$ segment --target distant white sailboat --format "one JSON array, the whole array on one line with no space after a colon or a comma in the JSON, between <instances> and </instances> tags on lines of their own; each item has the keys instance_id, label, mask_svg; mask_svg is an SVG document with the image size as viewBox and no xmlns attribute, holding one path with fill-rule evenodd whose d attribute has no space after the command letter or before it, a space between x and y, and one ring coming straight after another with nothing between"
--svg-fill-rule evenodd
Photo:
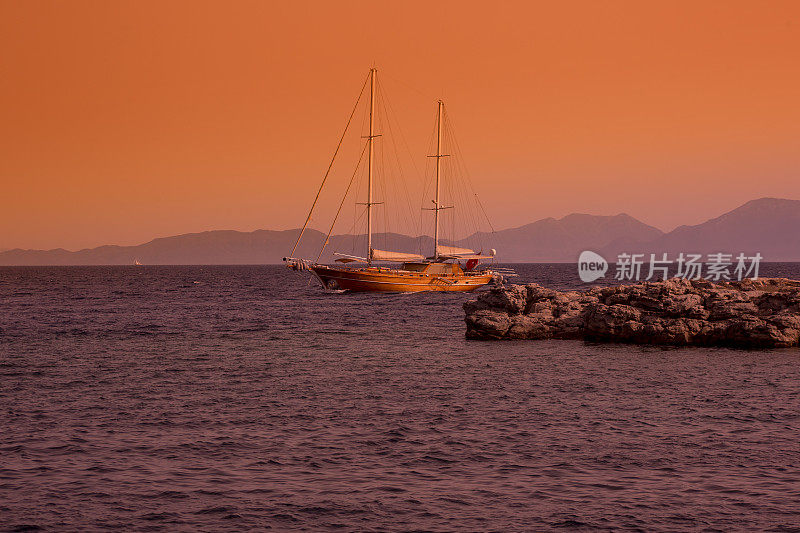
<instances>
[{"instance_id":1,"label":"distant white sailboat","mask_svg":"<svg viewBox=\"0 0 800 533\"><path fill-rule=\"evenodd\" d=\"M138 259L134 259L134 265L137 266L142 266L142 264Z\"/></svg>"}]
</instances>

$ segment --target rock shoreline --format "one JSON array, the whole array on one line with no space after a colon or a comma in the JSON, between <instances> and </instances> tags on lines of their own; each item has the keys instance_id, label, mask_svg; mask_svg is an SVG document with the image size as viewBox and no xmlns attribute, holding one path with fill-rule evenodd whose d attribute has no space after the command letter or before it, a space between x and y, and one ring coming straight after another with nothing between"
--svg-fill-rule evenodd
<instances>
[{"instance_id":1,"label":"rock shoreline","mask_svg":"<svg viewBox=\"0 0 800 533\"><path fill-rule=\"evenodd\" d=\"M797 346L800 339L800 281L778 278L713 283L707 280L689 280L674 278L662 281L595 288L585 291L560 292L535 284L495 287L464 304L467 339L579 339L597 341L686 346L726 346L748 348L773 348Z\"/></svg>"}]
</instances>

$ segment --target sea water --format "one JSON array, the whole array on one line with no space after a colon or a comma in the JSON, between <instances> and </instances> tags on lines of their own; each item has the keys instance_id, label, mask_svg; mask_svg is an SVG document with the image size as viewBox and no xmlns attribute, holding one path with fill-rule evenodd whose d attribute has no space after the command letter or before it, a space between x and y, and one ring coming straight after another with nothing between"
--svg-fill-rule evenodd
<instances>
[{"instance_id":1,"label":"sea water","mask_svg":"<svg viewBox=\"0 0 800 533\"><path fill-rule=\"evenodd\" d=\"M0 529L177 531L324 530L534 531L543 530L797 530L800 518L800 349L752 351L702 348L666 348L567 341L466 341L461 304L475 295L454 293L356 294L322 292L306 275L274 266L130 267L0 267ZM582 288L574 265L514 265L521 282L535 281L557 289ZM800 278L800 264L767 265L760 274Z\"/></svg>"}]
</instances>

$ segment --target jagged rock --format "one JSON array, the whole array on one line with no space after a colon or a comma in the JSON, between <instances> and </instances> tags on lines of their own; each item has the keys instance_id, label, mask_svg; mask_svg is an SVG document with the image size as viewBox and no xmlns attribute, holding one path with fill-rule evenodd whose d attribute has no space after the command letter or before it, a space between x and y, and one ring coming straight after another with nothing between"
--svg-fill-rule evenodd
<instances>
[{"instance_id":1,"label":"jagged rock","mask_svg":"<svg viewBox=\"0 0 800 533\"><path fill-rule=\"evenodd\" d=\"M496 339L503 338L508 331L511 322L507 313L500 313L490 310L477 310L466 317L467 326L467 337L479 339Z\"/></svg>"},{"instance_id":2,"label":"jagged rock","mask_svg":"<svg viewBox=\"0 0 800 533\"><path fill-rule=\"evenodd\" d=\"M505 336L510 339L543 339L552 337L553 331L552 325L546 320L541 320L539 317L527 315L518 315L512 318L510 327Z\"/></svg>"},{"instance_id":3,"label":"jagged rock","mask_svg":"<svg viewBox=\"0 0 800 533\"><path fill-rule=\"evenodd\" d=\"M502 308L511 314L518 314L523 312L526 308L528 297L526 287L517 285L512 285L503 287L494 287L482 295L484 297L482 301L486 308Z\"/></svg>"},{"instance_id":4,"label":"jagged rock","mask_svg":"<svg viewBox=\"0 0 800 533\"><path fill-rule=\"evenodd\" d=\"M585 332L589 337L597 339L611 339L619 336L623 341L623 325L629 322L640 323L642 313L634 307L624 304L604 305L606 304L597 304L588 308L584 314L584 328Z\"/></svg>"},{"instance_id":5,"label":"jagged rock","mask_svg":"<svg viewBox=\"0 0 800 533\"><path fill-rule=\"evenodd\" d=\"M705 280L687 280L675 278L669 280L591 289L587 291L560 292L535 284L497 287L464 304L468 339L509 339L584 338L588 340L679 345L720 345L760 348L797 346L800 339L800 281L778 278L715 283Z\"/></svg>"}]
</instances>

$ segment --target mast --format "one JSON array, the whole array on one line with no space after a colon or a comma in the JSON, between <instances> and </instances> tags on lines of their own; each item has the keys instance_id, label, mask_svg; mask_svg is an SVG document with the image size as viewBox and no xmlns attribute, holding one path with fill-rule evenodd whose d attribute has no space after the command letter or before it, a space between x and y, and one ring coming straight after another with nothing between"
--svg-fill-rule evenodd
<instances>
[{"instance_id":1,"label":"mast","mask_svg":"<svg viewBox=\"0 0 800 533\"><path fill-rule=\"evenodd\" d=\"M369 121L368 152L368 195L366 207L367 211L367 259L368 265L371 265L372 255L372 193L373 169L373 159L374 121L375 80L376 76L376 68L370 69L370 98Z\"/></svg>"},{"instance_id":2,"label":"mast","mask_svg":"<svg viewBox=\"0 0 800 533\"><path fill-rule=\"evenodd\" d=\"M437 127L437 142L436 165L436 174L434 219L435 219L434 236L434 260L438 260L439 226L440 196L440 168L442 153L441 155L442 119L442 113L443 103L441 99L438 102Z\"/></svg>"}]
</instances>

